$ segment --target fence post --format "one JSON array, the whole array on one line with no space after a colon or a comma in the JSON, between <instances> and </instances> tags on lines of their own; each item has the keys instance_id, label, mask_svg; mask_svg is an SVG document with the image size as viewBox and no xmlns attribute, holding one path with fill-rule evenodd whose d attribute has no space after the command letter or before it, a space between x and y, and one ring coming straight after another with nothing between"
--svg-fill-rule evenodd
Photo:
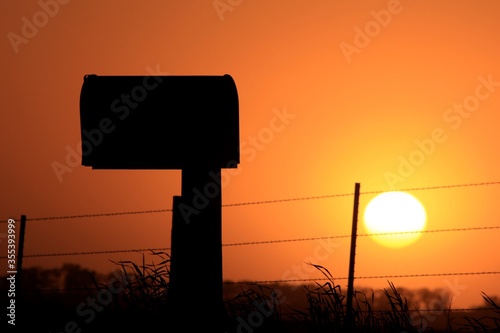
<instances>
[{"instance_id":1,"label":"fence post","mask_svg":"<svg viewBox=\"0 0 500 333\"><path fill-rule=\"evenodd\" d=\"M354 279L354 274L355 254L357 231L358 212L360 189L360 184L356 182L355 187L355 191L353 213L352 228L351 237L350 260L349 264L348 285L347 295L346 314L346 324L348 329L350 330L354 328L353 307L352 302L353 304L354 291L353 287Z\"/></svg>"},{"instance_id":2,"label":"fence post","mask_svg":"<svg viewBox=\"0 0 500 333\"><path fill-rule=\"evenodd\" d=\"M19 233L17 254L16 277L16 293L18 297L19 302L16 302L16 311L19 315L26 312L22 310L26 301L25 294L23 286L23 258L25 233L26 221L26 215L21 215L20 226ZM21 316L17 315L16 321L18 324L18 326L24 327L26 318L20 318Z\"/></svg>"},{"instance_id":3,"label":"fence post","mask_svg":"<svg viewBox=\"0 0 500 333\"><path fill-rule=\"evenodd\" d=\"M24 241L26 221L26 215L21 215L20 226L19 239L18 248L17 267L17 271L19 279L21 282L22 267L23 259Z\"/></svg>"}]
</instances>

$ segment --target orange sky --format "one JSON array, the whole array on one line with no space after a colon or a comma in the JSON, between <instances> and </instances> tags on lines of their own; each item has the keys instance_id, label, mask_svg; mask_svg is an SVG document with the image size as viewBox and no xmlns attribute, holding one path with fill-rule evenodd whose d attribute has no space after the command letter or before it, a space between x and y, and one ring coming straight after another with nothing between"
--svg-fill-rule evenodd
<instances>
[{"instance_id":1,"label":"orange sky","mask_svg":"<svg viewBox=\"0 0 500 333\"><path fill-rule=\"evenodd\" d=\"M79 97L84 75L146 75L150 73L180 75L233 75L239 92L242 154L237 174L227 178L223 191L224 204L351 193L358 181L362 192L498 181L500 166L498 150L500 110L500 38L499 3L495 1L368 1L200 1L140 2L67 1L56 6L54 0L4 1L0 4L2 41L0 142L2 146L0 211L2 219L26 214L29 218L172 208L172 196L180 194L180 170L151 171L97 171L80 165L58 176L53 167L54 162L64 163L68 153L80 144ZM497 271L500 266L497 229L486 231L452 232L426 234L415 244L400 250L385 249L365 236L358 239L356 270L358 276ZM170 241L171 213L161 213L114 217L28 222L25 254L51 253L169 247ZM353 196L331 198L223 208L223 243L228 243L350 234ZM321 275L298 267L310 259L327 267L337 277L346 277L348 270L349 237L323 242L313 241L223 248L225 279L278 280L284 278L313 278ZM500 215L496 210L500 187L495 185L411 192L427 207L429 229L466 228L498 225ZM455 307L481 303L480 293L500 294L497 275L393 279L397 286L444 288L456 287ZM25 259L25 265L51 267L71 260L101 271L114 268L109 259L140 259L138 254L125 254ZM385 278L355 282L377 288L388 287ZM373 195L360 196L360 213ZM266 136L272 123L281 125L271 138ZM359 233L365 232L361 223Z\"/></svg>"}]
</instances>

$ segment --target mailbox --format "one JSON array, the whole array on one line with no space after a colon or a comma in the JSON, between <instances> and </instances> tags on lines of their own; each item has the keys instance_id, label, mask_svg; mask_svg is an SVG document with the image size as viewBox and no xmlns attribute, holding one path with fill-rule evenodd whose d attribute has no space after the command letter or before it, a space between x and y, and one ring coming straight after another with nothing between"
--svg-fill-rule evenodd
<instances>
[{"instance_id":1,"label":"mailbox","mask_svg":"<svg viewBox=\"0 0 500 333\"><path fill-rule=\"evenodd\" d=\"M80 97L80 117L82 148L82 165L98 169L183 169L204 167L221 168L236 168L240 161L239 144L239 106L237 89L233 78L228 74L217 76L112 76L85 75Z\"/></svg>"}]
</instances>

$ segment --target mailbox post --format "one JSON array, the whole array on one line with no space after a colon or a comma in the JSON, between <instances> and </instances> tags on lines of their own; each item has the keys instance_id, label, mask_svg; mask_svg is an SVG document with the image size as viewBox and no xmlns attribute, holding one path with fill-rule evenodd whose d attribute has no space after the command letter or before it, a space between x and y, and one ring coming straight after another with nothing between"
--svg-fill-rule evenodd
<instances>
[{"instance_id":1,"label":"mailbox post","mask_svg":"<svg viewBox=\"0 0 500 333\"><path fill-rule=\"evenodd\" d=\"M222 332L225 313L222 296L222 201L221 168L236 168L240 161L239 144L239 110L237 89L232 77L228 74L219 76L107 76L85 75L80 97L80 114L82 149L82 165L98 169L136 170L155 169L182 169L181 195L173 197L173 210L171 240L171 263L169 293L170 319L188 332L204 330Z\"/></svg>"}]
</instances>

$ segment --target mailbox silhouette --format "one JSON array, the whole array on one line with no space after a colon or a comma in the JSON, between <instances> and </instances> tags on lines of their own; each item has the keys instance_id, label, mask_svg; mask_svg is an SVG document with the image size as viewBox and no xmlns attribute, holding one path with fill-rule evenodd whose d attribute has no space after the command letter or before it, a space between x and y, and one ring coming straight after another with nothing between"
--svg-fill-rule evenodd
<instances>
[{"instance_id":1,"label":"mailbox silhouette","mask_svg":"<svg viewBox=\"0 0 500 333\"><path fill-rule=\"evenodd\" d=\"M239 146L239 115L238 94L234 80L229 74L217 76L112 76L85 75L80 97L80 114L82 149L82 165L90 166L94 169L184 169L204 167L217 168L236 168L240 161Z\"/></svg>"}]
</instances>

